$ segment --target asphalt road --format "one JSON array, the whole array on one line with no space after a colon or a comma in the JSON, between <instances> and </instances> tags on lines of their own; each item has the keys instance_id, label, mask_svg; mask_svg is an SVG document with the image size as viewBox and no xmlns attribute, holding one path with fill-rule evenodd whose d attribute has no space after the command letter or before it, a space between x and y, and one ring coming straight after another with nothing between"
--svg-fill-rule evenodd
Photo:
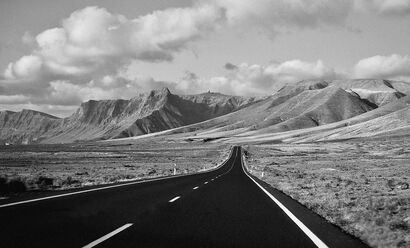
<instances>
[{"instance_id":1,"label":"asphalt road","mask_svg":"<svg viewBox=\"0 0 410 248\"><path fill-rule=\"evenodd\" d=\"M73 192L64 196L12 205L0 205L0 247L161 247L327 247L366 247L363 243L343 232L282 193L271 188L263 182L249 176L243 169L241 151L241 147L234 147L230 157L220 168L210 172L140 183L127 184L79 193Z\"/></svg>"}]
</instances>

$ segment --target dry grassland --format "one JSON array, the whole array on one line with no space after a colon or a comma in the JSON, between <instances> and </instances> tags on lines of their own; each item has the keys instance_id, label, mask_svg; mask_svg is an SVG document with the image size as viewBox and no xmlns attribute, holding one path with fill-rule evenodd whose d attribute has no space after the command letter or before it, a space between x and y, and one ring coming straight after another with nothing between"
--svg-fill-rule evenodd
<instances>
[{"instance_id":1,"label":"dry grassland","mask_svg":"<svg viewBox=\"0 0 410 248\"><path fill-rule=\"evenodd\" d=\"M229 145L175 143L151 141L137 144L127 143L102 143L55 145L35 145L7 147L3 146L0 150L0 195L11 195L22 191L33 190L56 190L119 182L138 179L172 175L176 168L176 174L187 174L209 169L219 164L229 155Z\"/></svg>"},{"instance_id":2,"label":"dry grassland","mask_svg":"<svg viewBox=\"0 0 410 248\"><path fill-rule=\"evenodd\" d=\"M290 196L333 223L339 226L346 231L360 238L372 247L410 247L410 138L401 137L393 139L365 140L349 141L334 143L290 144L257 145L244 147L249 151L248 162L253 174Z\"/></svg>"}]
</instances>

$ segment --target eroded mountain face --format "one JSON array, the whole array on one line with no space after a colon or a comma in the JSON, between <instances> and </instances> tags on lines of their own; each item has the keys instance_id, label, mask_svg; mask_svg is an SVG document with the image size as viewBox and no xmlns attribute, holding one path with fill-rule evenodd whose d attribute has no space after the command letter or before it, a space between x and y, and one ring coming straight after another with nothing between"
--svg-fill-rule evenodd
<instances>
[{"instance_id":1,"label":"eroded mountain face","mask_svg":"<svg viewBox=\"0 0 410 248\"><path fill-rule=\"evenodd\" d=\"M58 117L53 116L43 113L37 111L29 110L25 109L19 112L5 111L0 111L0 143L19 143L26 144L36 142L38 138L43 134L55 128L57 128L61 121Z\"/></svg>"}]
</instances>

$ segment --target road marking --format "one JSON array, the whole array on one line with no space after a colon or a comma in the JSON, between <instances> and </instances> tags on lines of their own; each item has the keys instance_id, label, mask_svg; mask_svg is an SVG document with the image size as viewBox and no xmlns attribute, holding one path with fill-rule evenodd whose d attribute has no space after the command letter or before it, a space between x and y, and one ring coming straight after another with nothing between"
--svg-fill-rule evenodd
<instances>
[{"instance_id":1,"label":"road marking","mask_svg":"<svg viewBox=\"0 0 410 248\"><path fill-rule=\"evenodd\" d=\"M312 241L317 247L322 248L328 248L328 246L322 241L307 227L289 210L278 200L271 194L262 186L247 173L244 166L242 156L241 159L242 168L245 173L253 182L277 204L285 213Z\"/></svg>"},{"instance_id":2,"label":"road marking","mask_svg":"<svg viewBox=\"0 0 410 248\"><path fill-rule=\"evenodd\" d=\"M197 185L196 187L192 188L195 190L199 188Z\"/></svg>"},{"instance_id":3,"label":"road marking","mask_svg":"<svg viewBox=\"0 0 410 248\"><path fill-rule=\"evenodd\" d=\"M179 199L181 197L179 196L175 197L172 199L168 201L171 203Z\"/></svg>"},{"instance_id":4,"label":"road marking","mask_svg":"<svg viewBox=\"0 0 410 248\"><path fill-rule=\"evenodd\" d=\"M214 181L214 179L211 179L211 181Z\"/></svg>"},{"instance_id":5,"label":"road marking","mask_svg":"<svg viewBox=\"0 0 410 248\"><path fill-rule=\"evenodd\" d=\"M79 194L85 193L102 190L113 188L126 186L135 184L139 184L143 183L163 180L181 177L193 175L206 173L217 170L222 167L228 162L231 157L234 150L232 147L229 157L227 157L229 158L215 168L207 171L189 174L172 176L160 178L156 178L143 180L139 181L126 183L122 184L107 186L91 189L62 194L45 197L16 202L0 205L0 208L8 207L23 204L39 201L62 197Z\"/></svg>"},{"instance_id":6,"label":"road marking","mask_svg":"<svg viewBox=\"0 0 410 248\"><path fill-rule=\"evenodd\" d=\"M98 239L94 241L83 247L84 248L89 248L93 247L117 234L133 225L133 223L128 223L113 231Z\"/></svg>"},{"instance_id":7,"label":"road marking","mask_svg":"<svg viewBox=\"0 0 410 248\"><path fill-rule=\"evenodd\" d=\"M207 184L209 182L204 182L204 184Z\"/></svg>"}]
</instances>

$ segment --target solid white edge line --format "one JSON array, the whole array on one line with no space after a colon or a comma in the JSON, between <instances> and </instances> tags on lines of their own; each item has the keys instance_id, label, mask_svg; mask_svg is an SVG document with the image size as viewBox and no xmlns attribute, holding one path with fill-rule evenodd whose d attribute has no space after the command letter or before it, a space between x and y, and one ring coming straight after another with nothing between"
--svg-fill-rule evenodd
<instances>
[{"instance_id":1,"label":"solid white edge line","mask_svg":"<svg viewBox=\"0 0 410 248\"><path fill-rule=\"evenodd\" d=\"M179 196L175 197L172 199L168 201L171 203L179 199L181 197Z\"/></svg>"},{"instance_id":2,"label":"solid white edge line","mask_svg":"<svg viewBox=\"0 0 410 248\"><path fill-rule=\"evenodd\" d=\"M245 173L253 182L277 204L286 214L312 241L317 247L322 248L328 248L328 246L322 241L307 227L289 210L278 200L263 187L246 172L243 162L242 154L241 156L241 160L242 168Z\"/></svg>"},{"instance_id":3,"label":"solid white edge line","mask_svg":"<svg viewBox=\"0 0 410 248\"><path fill-rule=\"evenodd\" d=\"M128 228L134 224L132 223L128 223L107 234L100 238L92 242L85 246L82 247L84 248L91 248L108 239L122 231Z\"/></svg>"},{"instance_id":4,"label":"solid white edge line","mask_svg":"<svg viewBox=\"0 0 410 248\"><path fill-rule=\"evenodd\" d=\"M28 203L45 200L62 197L79 194L102 190L119 187L150 182L163 180L181 177L193 175L206 173L214 171L220 168L226 164L226 163L232 155L234 148L232 147L229 157L222 163L217 167L213 169L201 172L189 174L172 176L160 178L157 178L149 179L133 182L121 184L108 186L85 190L68 193L39 198L32 199L23 201L9 203L1 205L0 204L0 208L8 207L23 204Z\"/></svg>"}]
</instances>

